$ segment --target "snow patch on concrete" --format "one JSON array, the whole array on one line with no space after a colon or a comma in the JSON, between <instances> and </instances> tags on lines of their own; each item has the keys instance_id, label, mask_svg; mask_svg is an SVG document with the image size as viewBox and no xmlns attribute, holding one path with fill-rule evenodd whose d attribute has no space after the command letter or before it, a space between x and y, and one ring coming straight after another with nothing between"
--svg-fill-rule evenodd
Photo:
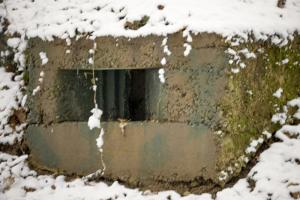
<instances>
[{"instance_id":1,"label":"snow patch on concrete","mask_svg":"<svg viewBox=\"0 0 300 200\"><path fill-rule=\"evenodd\" d=\"M92 115L89 117L88 121L88 125L90 129L91 130L95 128L99 128L100 130L101 126L100 123L100 119L102 115L103 111L96 107L91 110Z\"/></svg>"},{"instance_id":2,"label":"snow patch on concrete","mask_svg":"<svg viewBox=\"0 0 300 200\"><path fill-rule=\"evenodd\" d=\"M40 52L39 54L41 61L41 65L44 65L48 63L48 59L46 53L44 52Z\"/></svg>"}]
</instances>

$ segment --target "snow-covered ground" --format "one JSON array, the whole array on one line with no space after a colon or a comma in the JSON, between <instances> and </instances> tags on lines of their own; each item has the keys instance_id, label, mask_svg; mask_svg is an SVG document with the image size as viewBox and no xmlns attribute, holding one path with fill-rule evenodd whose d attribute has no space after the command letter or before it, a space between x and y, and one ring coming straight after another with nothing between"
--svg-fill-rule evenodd
<instances>
[{"instance_id":1,"label":"snow-covered ground","mask_svg":"<svg viewBox=\"0 0 300 200\"><path fill-rule=\"evenodd\" d=\"M54 36L66 39L66 45L70 45L70 38L75 37L83 33L90 33L90 39L104 35L134 37L152 34L165 35L184 29L183 35L186 39L184 56L188 55L192 48L192 39L190 33L215 32L229 39L235 35L247 39L248 35L252 33L256 39L266 39L270 36L274 44L282 45L286 44L286 39L293 39L292 34L296 31L300 32L300 0L286 0L286 5L282 8L277 8L277 0L175 0L171 1L163 0L66 0L5 0L0 5L0 32L7 28L6 35L18 33L21 37L10 38L7 43L14 51L14 60L17 64L20 72L25 68L25 59L23 52L26 48L26 39L33 37L39 37L43 39L52 40ZM282 126L273 137L277 137L280 141L274 143L260 155L259 161L248 174L247 178L239 180L232 188L228 188L218 192L214 199L211 194L181 196L172 190L158 193L142 192L137 189L129 189L116 182L109 186L104 183L89 182L84 179L79 179L69 182L64 181L64 177L41 176L27 167L27 155L15 156L0 152L0 200L11 199L15 200L22 199L38 200L43 199L84 199L88 200L111 199L145 200L149 199L222 200L265 200L272 199L285 200L300 199L300 124L292 125L285 124L289 114L285 112L273 116L274 123L280 122ZM21 91L24 86L22 73L19 77L5 71L2 65L0 71L0 143L12 145L22 138L24 124L17 126L15 131L8 125L8 121L13 112L24 105L26 98ZM126 23L141 20L144 16L148 16L148 21L137 30L125 29ZM300 98L287 102L287 107L298 107L298 111L292 117L300 120ZM232 63L238 62L240 53L251 56L251 52L247 51L234 52L228 49L227 53L233 55ZM258 141L253 141L247 150L250 152L254 151ZM172 55L164 42L162 46L164 53L168 56ZM46 54L41 54L42 63L46 64L48 60ZM5 59L11 52L1 52L1 59ZM279 98L284 91L278 91L274 93L274 98ZM236 73L246 65L241 64L232 72ZM165 82L164 73L160 73L160 81ZM166 65L167 61L163 57L162 66ZM280 114L280 121L276 120ZM6 24L4 18L8 20Z\"/></svg>"},{"instance_id":2,"label":"snow-covered ground","mask_svg":"<svg viewBox=\"0 0 300 200\"><path fill-rule=\"evenodd\" d=\"M13 110L17 110L22 103L22 99L27 98L22 96L21 88L24 84L21 76L16 76L12 73L7 73L2 65L0 68L0 144L8 144L12 145L16 141L20 141L22 134L23 129L25 125L17 126L15 131L8 125L9 117L13 114ZM13 76L16 81L13 81Z\"/></svg>"}]
</instances>

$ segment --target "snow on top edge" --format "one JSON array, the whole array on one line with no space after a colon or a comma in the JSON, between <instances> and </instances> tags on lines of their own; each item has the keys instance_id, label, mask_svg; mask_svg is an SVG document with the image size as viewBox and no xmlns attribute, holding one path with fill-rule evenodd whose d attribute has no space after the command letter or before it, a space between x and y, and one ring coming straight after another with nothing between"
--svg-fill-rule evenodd
<instances>
[{"instance_id":1,"label":"snow on top edge","mask_svg":"<svg viewBox=\"0 0 300 200\"><path fill-rule=\"evenodd\" d=\"M58 1L46 0L6 0L0 7L0 15L4 17L4 12L9 22L8 31L10 33L18 32L29 37L38 37L51 41L53 36L61 38L73 37L78 33L92 33L93 37L102 36L121 36L132 37L145 36L150 34L163 35L173 33L185 28L193 32L214 32L226 37L234 35L239 35L244 36L248 33L253 33L257 39L265 38L264 35L278 34L285 37L294 32L300 30L300 2L297 0L288 0L284 8L278 8L276 0L247 0L243 1L239 0L212 0L208 1L202 0L184 0L186 1L175 0L171 2L164 0L146 0L142 1L134 0L126 0L122 1L112 0L104 0L100 1L92 0L56 0ZM145 24L136 30L126 29L126 23L132 23L137 20L142 20L146 15Z\"/></svg>"}]
</instances>

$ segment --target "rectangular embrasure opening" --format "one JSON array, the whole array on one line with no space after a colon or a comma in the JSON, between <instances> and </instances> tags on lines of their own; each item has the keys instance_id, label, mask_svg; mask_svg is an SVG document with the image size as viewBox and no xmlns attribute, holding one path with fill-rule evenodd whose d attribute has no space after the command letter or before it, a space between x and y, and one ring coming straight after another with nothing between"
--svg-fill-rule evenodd
<instances>
[{"instance_id":1,"label":"rectangular embrasure opening","mask_svg":"<svg viewBox=\"0 0 300 200\"><path fill-rule=\"evenodd\" d=\"M96 99L99 107L103 112L101 119L103 121L116 121L120 119L124 119L132 121L141 121L155 119L157 115L157 103L160 87L160 83L158 77L158 69L135 69L131 70L127 69L122 70L94 70L97 88ZM59 79L58 117L58 121L87 121L89 116L91 115L90 111L94 106L93 100L94 96L92 86L93 70L60 70L58 75Z\"/></svg>"}]
</instances>

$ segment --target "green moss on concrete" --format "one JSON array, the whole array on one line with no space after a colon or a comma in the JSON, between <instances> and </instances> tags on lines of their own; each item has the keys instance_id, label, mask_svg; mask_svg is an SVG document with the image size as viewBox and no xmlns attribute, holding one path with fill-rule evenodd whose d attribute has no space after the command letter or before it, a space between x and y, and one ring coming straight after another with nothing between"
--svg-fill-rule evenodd
<instances>
[{"instance_id":1,"label":"green moss on concrete","mask_svg":"<svg viewBox=\"0 0 300 200\"><path fill-rule=\"evenodd\" d=\"M299 85L300 77L300 63L294 63L300 60L300 40L298 36L295 40L285 47L278 47L267 42L263 43L255 43L245 44L238 49L247 48L252 51L256 52L257 59L249 60L245 60L247 67L243 69L237 74L229 74L230 77L228 82L226 94L222 100L221 107L224 119L223 128L224 135L220 142L221 150L217 167L221 170L226 166L232 166L239 157L243 155L251 140L259 137L264 130L274 133L279 128L279 124L272 124L271 119L276 107L281 108L290 100L300 95L300 89ZM280 87L284 90L281 98L274 97L273 94ZM281 61L287 58L290 60L287 64L282 64ZM263 48L265 53L258 53L256 49Z\"/></svg>"}]
</instances>

